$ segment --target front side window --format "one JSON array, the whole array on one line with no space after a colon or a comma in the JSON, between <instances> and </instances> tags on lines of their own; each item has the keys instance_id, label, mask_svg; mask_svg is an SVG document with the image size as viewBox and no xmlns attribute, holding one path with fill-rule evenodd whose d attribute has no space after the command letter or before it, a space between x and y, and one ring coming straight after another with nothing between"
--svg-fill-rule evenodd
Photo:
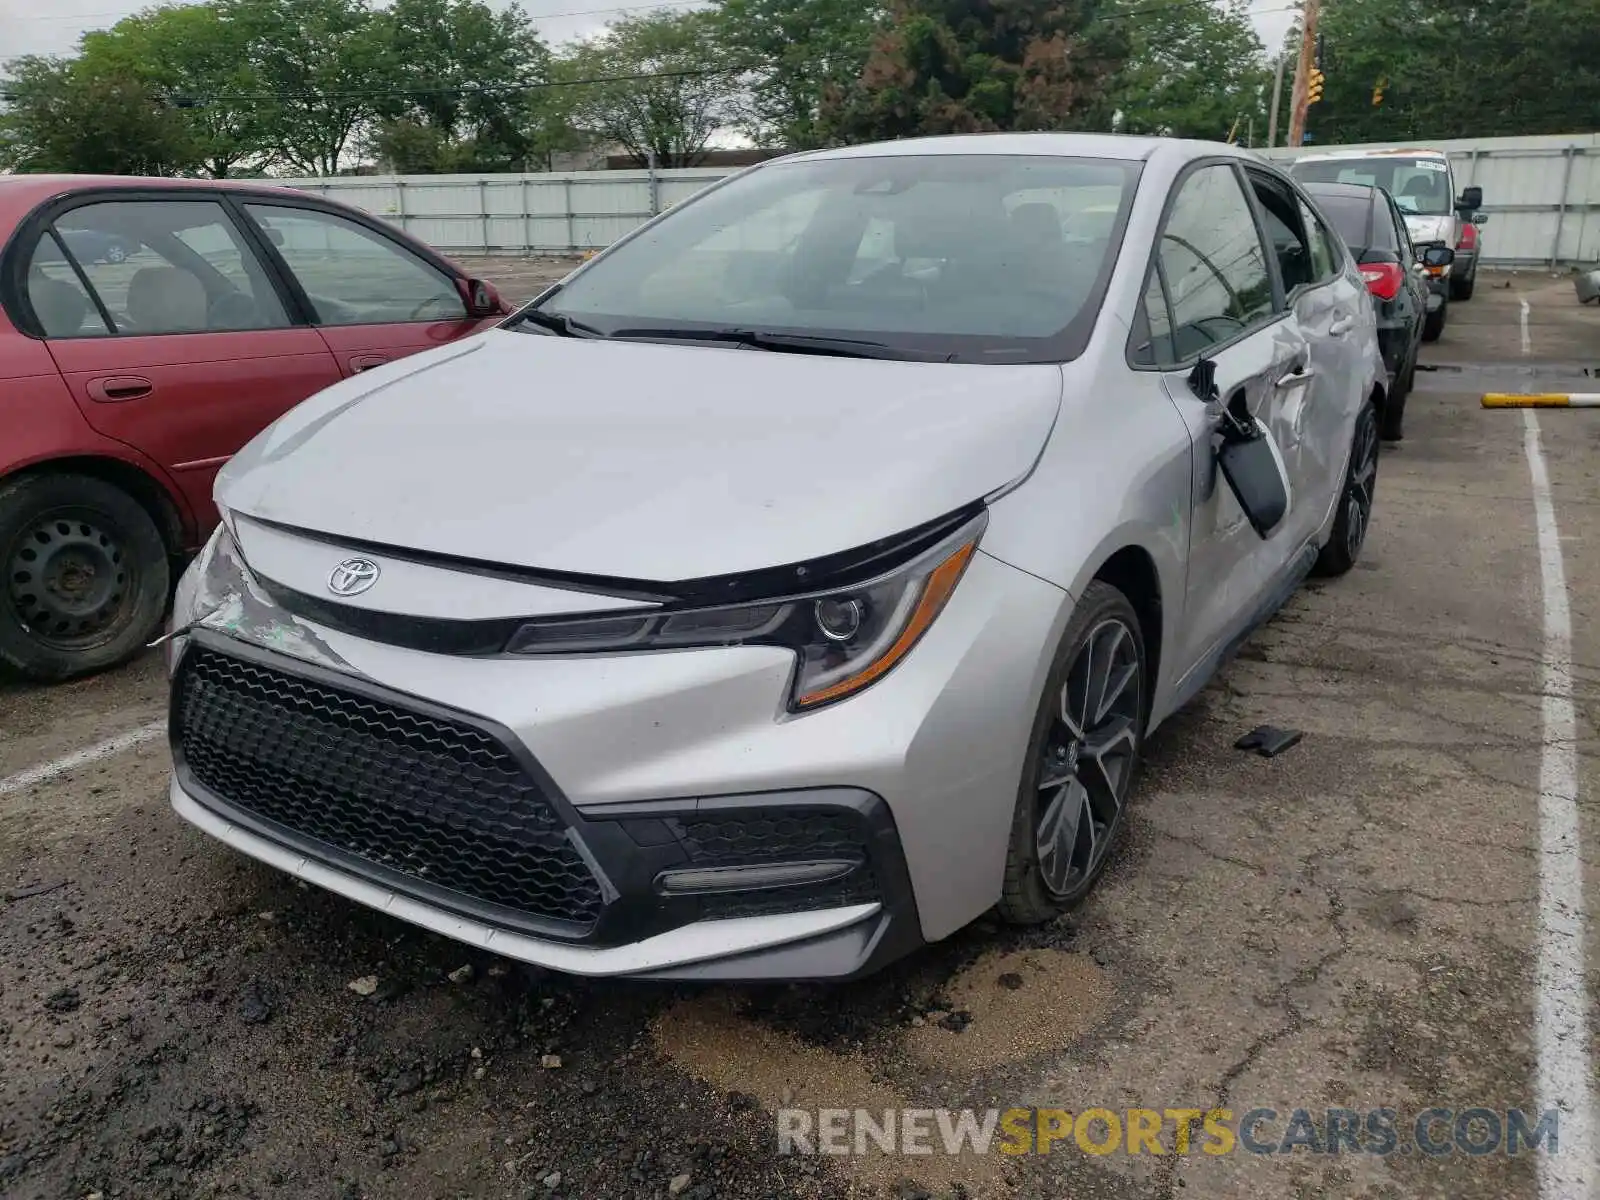
<instances>
[{"instance_id":1,"label":"front side window","mask_svg":"<svg viewBox=\"0 0 1600 1200\"><path fill-rule=\"evenodd\" d=\"M466 306L453 280L442 271L387 238L335 214L308 208L250 203L245 208L261 226L309 298L319 325L383 324L466 319Z\"/></svg>"},{"instance_id":2,"label":"front side window","mask_svg":"<svg viewBox=\"0 0 1600 1200\"><path fill-rule=\"evenodd\" d=\"M1401 211L1408 214L1447 215L1454 211L1450 173L1446 162L1437 157L1379 156L1295 162L1290 168L1291 174L1303 182L1348 183L1383 187L1391 193Z\"/></svg>"},{"instance_id":3,"label":"front side window","mask_svg":"<svg viewBox=\"0 0 1600 1200\"><path fill-rule=\"evenodd\" d=\"M264 270L221 205L211 201L100 201L71 209L53 222L57 254L62 245L74 260L118 334L127 336L274 329L289 326L288 317ZM103 333L103 321L87 319L80 336ZM47 244L43 240L35 256L36 265Z\"/></svg>"},{"instance_id":4,"label":"front side window","mask_svg":"<svg viewBox=\"0 0 1600 1200\"><path fill-rule=\"evenodd\" d=\"M1265 254L1248 201L1232 166L1221 164L1196 169L1181 184L1159 241L1159 253L1168 290L1176 357L1181 361L1215 344L1228 341L1274 313L1273 291Z\"/></svg>"},{"instance_id":5,"label":"front side window","mask_svg":"<svg viewBox=\"0 0 1600 1200\"><path fill-rule=\"evenodd\" d=\"M875 343L880 350L979 361L1060 361L1080 354L1096 319L1116 250L1115 239L1137 184L1138 163L1029 155L890 155L804 160L767 166L706 193L607 254L564 285L541 306L601 334L648 337L652 331L759 330Z\"/></svg>"}]
</instances>

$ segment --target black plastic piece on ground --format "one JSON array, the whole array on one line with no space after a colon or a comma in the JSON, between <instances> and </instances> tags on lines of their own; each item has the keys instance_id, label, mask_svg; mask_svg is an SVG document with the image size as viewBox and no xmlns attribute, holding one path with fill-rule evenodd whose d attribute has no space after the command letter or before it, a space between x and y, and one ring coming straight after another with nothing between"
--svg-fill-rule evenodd
<instances>
[{"instance_id":1,"label":"black plastic piece on ground","mask_svg":"<svg viewBox=\"0 0 1600 1200\"><path fill-rule=\"evenodd\" d=\"M1235 742L1235 749L1253 751L1266 758L1274 757L1299 743L1303 737L1303 731L1282 729L1269 725L1261 725Z\"/></svg>"}]
</instances>

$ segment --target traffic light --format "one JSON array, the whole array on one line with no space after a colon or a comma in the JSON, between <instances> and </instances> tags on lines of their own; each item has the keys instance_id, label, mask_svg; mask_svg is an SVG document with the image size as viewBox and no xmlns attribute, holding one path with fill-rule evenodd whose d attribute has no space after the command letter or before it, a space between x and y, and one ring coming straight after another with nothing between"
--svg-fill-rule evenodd
<instances>
[{"instance_id":1,"label":"traffic light","mask_svg":"<svg viewBox=\"0 0 1600 1200\"><path fill-rule=\"evenodd\" d=\"M1309 73L1307 84L1307 97L1306 101L1308 106L1318 103L1323 96L1324 84L1324 75L1320 68L1314 66Z\"/></svg>"},{"instance_id":2,"label":"traffic light","mask_svg":"<svg viewBox=\"0 0 1600 1200\"><path fill-rule=\"evenodd\" d=\"M1375 85L1373 90L1371 102L1373 106L1380 106L1382 103L1387 82L1386 78L1380 78Z\"/></svg>"}]
</instances>

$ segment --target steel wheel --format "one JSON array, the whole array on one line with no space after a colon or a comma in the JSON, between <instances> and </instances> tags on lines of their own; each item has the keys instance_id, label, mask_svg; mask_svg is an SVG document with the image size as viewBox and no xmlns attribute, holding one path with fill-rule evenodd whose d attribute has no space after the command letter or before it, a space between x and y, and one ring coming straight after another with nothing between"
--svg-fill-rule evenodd
<instances>
[{"instance_id":1,"label":"steel wheel","mask_svg":"<svg viewBox=\"0 0 1600 1200\"><path fill-rule=\"evenodd\" d=\"M40 644L54 650L75 651L99 645L114 635L128 615L139 584L137 567L127 558L117 529L92 510L75 509L42 514L12 540L5 562L7 604Z\"/></svg>"},{"instance_id":2,"label":"steel wheel","mask_svg":"<svg viewBox=\"0 0 1600 1200\"><path fill-rule=\"evenodd\" d=\"M1111 835L1123 810L1138 751L1137 727L1142 713L1143 668L1135 635L1123 619L1112 617L1097 624L1083 642L1058 692L1057 711L1045 741L1039 775L1035 846L1041 881L1053 898L1068 897L1095 873L1111 843Z\"/></svg>"}]
</instances>

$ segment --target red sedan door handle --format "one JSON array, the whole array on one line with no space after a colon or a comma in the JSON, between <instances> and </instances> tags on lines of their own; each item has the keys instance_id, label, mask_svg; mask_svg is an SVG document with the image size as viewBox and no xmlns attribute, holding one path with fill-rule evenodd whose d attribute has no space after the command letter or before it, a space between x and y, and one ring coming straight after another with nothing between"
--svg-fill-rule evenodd
<instances>
[{"instance_id":1,"label":"red sedan door handle","mask_svg":"<svg viewBox=\"0 0 1600 1200\"><path fill-rule=\"evenodd\" d=\"M85 387L91 399L104 403L114 403L127 401L149 395L154 389L153 383L146 378L134 376L118 376L91 380Z\"/></svg>"},{"instance_id":2,"label":"red sedan door handle","mask_svg":"<svg viewBox=\"0 0 1600 1200\"><path fill-rule=\"evenodd\" d=\"M349 363L352 373L357 373L383 365L389 361L388 357L377 355L359 355L351 357Z\"/></svg>"}]
</instances>

